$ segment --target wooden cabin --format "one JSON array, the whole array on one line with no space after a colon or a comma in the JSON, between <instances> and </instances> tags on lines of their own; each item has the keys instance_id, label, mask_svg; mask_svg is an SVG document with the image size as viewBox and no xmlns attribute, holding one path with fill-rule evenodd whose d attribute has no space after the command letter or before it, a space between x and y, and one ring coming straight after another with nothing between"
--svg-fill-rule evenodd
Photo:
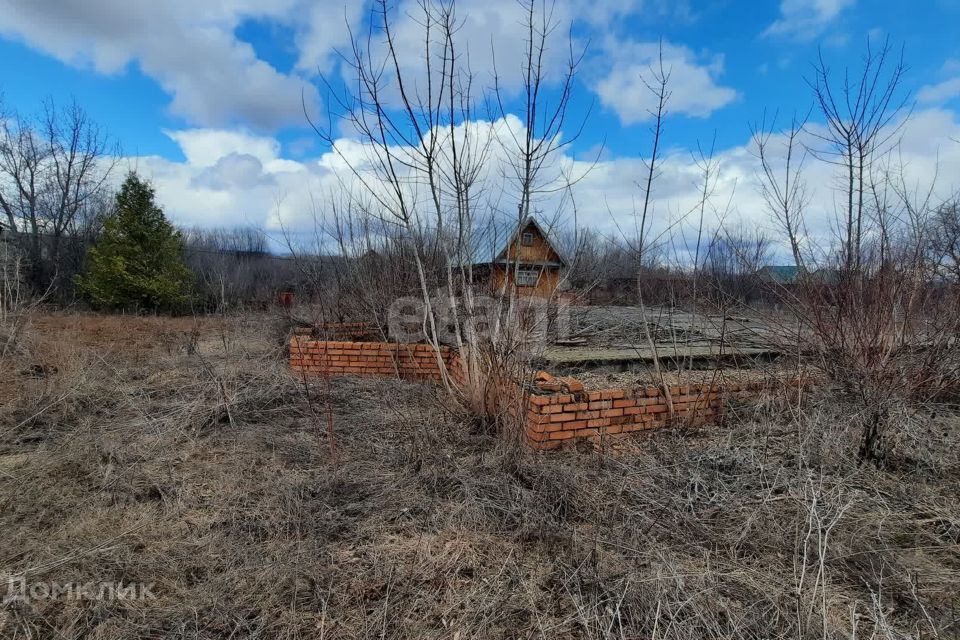
<instances>
[{"instance_id":1,"label":"wooden cabin","mask_svg":"<svg viewBox=\"0 0 960 640\"><path fill-rule=\"evenodd\" d=\"M515 288L516 294L534 297L550 297L555 293L561 280L563 270L567 267L567 263L551 241L547 233L533 216L526 218L508 238L506 243L493 255L492 259L474 263L475 280L485 280L493 293L505 292Z\"/></svg>"}]
</instances>

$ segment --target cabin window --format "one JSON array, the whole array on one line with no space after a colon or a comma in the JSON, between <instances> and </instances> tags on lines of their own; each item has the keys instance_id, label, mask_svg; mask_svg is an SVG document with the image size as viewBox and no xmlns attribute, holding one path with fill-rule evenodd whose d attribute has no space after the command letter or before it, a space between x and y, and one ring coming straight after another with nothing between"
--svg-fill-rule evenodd
<instances>
[{"instance_id":1,"label":"cabin window","mask_svg":"<svg viewBox=\"0 0 960 640\"><path fill-rule=\"evenodd\" d=\"M524 232L522 235L521 242L522 246L533 246L533 232Z\"/></svg>"},{"instance_id":2,"label":"cabin window","mask_svg":"<svg viewBox=\"0 0 960 640\"><path fill-rule=\"evenodd\" d=\"M538 269L519 269L516 273L516 282L517 286L528 286L532 287L537 285L540 273Z\"/></svg>"}]
</instances>

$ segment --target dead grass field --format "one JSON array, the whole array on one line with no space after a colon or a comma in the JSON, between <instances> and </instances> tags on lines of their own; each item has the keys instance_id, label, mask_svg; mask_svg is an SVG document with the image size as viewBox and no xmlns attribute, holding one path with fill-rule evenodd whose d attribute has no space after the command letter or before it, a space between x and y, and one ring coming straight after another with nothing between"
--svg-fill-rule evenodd
<instances>
[{"instance_id":1,"label":"dead grass field","mask_svg":"<svg viewBox=\"0 0 960 640\"><path fill-rule=\"evenodd\" d=\"M334 380L328 393L334 409L335 457L326 434L325 389L307 388L285 368L281 325L266 315L224 318L143 318L58 314L34 318L17 349L0 367L0 571L32 584L101 582L152 583L153 597L142 600L44 598L0 606L0 636L7 638L937 638L960 637L960 432L956 410L940 405L903 413L885 469L855 463L856 435L845 427L850 410L841 396L768 397L732 410L725 425L687 434L666 430L608 452L581 448L545 456L524 452L452 410L431 386L388 380Z\"/></svg>"}]
</instances>

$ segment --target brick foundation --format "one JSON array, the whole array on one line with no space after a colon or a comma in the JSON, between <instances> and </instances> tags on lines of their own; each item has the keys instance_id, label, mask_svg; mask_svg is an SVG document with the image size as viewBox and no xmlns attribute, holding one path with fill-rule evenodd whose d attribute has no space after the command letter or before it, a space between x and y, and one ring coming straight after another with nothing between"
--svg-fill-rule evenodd
<instances>
[{"instance_id":1,"label":"brick foundation","mask_svg":"<svg viewBox=\"0 0 960 640\"><path fill-rule=\"evenodd\" d=\"M559 448L565 442L583 439L598 441L602 438L663 427L678 419L689 425L699 425L714 421L722 416L725 396L758 389L761 385L696 385L671 387L669 401L662 389L653 386L583 392L581 383L572 378L554 378L540 371L538 385L550 388L563 387L568 392L499 394L500 398L522 397L520 408L521 430L527 444L538 450ZM318 341L305 336L293 336L290 345L290 366L293 371L309 376L398 376L402 378L439 382L441 377L436 354L430 345L371 342ZM447 347L440 347L440 355L453 382L463 386L465 375L459 353ZM517 415L516 404L504 408L512 415ZM510 387L529 387L510 381Z\"/></svg>"},{"instance_id":2,"label":"brick foundation","mask_svg":"<svg viewBox=\"0 0 960 640\"><path fill-rule=\"evenodd\" d=\"M430 345L369 342L318 341L302 336L293 336L290 345L290 365L293 371L312 375L333 377L346 375L365 376L395 376L423 380L440 381L441 377L436 354ZM448 370L453 368L451 364L455 360L459 369L459 357L449 348L441 347L441 355Z\"/></svg>"},{"instance_id":3,"label":"brick foundation","mask_svg":"<svg viewBox=\"0 0 960 640\"><path fill-rule=\"evenodd\" d=\"M671 387L669 400L657 386L573 393L531 396L529 400L525 433L527 441L532 447L539 449L557 448L566 440L588 438L595 441L604 437L663 427L675 419L681 419L687 424L705 424L722 415L723 401L720 386L696 385L688 387ZM673 410L670 414L671 399Z\"/></svg>"}]
</instances>

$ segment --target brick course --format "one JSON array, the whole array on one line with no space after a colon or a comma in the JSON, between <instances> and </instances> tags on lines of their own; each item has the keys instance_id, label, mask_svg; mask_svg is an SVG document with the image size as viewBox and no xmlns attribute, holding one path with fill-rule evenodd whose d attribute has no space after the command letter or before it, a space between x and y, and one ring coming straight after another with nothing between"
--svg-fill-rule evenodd
<instances>
[{"instance_id":1,"label":"brick course","mask_svg":"<svg viewBox=\"0 0 960 640\"><path fill-rule=\"evenodd\" d=\"M669 400L660 388L653 386L585 392L524 394L517 383L509 381L509 388L498 389L489 400L499 403L510 403L513 398L523 396L520 413L523 437L527 444L536 450L553 449L567 441L582 439L597 441L605 437L664 427L675 419L682 419L686 424L701 425L722 418L725 396L760 389L760 384L732 384L722 386L705 384L670 387L671 413ZM309 376L389 376L437 382L442 380L436 354L430 345L369 342L318 341L305 336L293 336L290 345L290 366L293 371ZM440 347L440 355L453 382L462 387L466 382L459 352L447 347ZM564 378L567 389L583 388L576 380ZM514 402L505 408L512 416L517 414Z\"/></svg>"},{"instance_id":2,"label":"brick course","mask_svg":"<svg viewBox=\"0 0 960 640\"><path fill-rule=\"evenodd\" d=\"M293 336L290 343L290 366L293 371L310 375L335 377L345 375L370 376L387 376L394 375L404 378L435 381L440 381L441 377L436 354L430 345L389 343L320 341L301 336ZM448 347L441 347L440 354L448 370L459 369L459 356Z\"/></svg>"},{"instance_id":3,"label":"brick course","mask_svg":"<svg viewBox=\"0 0 960 640\"><path fill-rule=\"evenodd\" d=\"M582 438L597 440L606 436L616 435L666 426L671 420L668 398L656 387L639 387L630 389L614 389L587 393L571 401L569 395L551 395L533 396L530 401L526 429L526 440L534 449L552 448L554 441ZM719 387L708 385L694 385L689 387L671 388L671 395L674 411L673 416L684 419L688 424L704 424L722 415L723 401Z\"/></svg>"}]
</instances>

